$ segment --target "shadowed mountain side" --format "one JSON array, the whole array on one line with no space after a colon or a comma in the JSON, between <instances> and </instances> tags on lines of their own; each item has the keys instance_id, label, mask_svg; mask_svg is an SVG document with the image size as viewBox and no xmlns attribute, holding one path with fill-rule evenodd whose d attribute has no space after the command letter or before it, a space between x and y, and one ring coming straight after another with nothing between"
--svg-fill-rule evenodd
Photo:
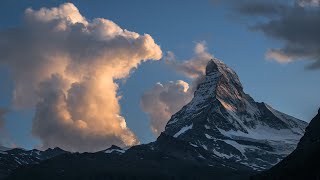
<instances>
[{"instance_id":1,"label":"shadowed mountain side","mask_svg":"<svg viewBox=\"0 0 320 180\"><path fill-rule=\"evenodd\" d=\"M288 156L279 163L273 167L271 169L251 178L257 180L262 180L293 179L306 179L310 180L315 179L320 179L320 108L318 113L311 121L309 125L306 129L305 135L301 139L296 149Z\"/></svg>"}]
</instances>

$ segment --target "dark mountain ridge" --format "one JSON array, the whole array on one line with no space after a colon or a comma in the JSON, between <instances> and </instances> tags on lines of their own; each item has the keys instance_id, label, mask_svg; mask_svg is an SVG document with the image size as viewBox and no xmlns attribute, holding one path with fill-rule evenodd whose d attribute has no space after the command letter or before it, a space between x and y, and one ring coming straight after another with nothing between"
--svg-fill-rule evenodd
<instances>
[{"instance_id":1,"label":"dark mountain ridge","mask_svg":"<svg viewBox=\"0 0 320 180\"><path fill-rule=\"evenodd\" d=\"M43 161L68 152L65 151L59 148L50 149L52 148L50 148L44 151L36 150L27 150L19 148L10 149L8 148L2 148L2 150L0 150L0 179L8 175L14 170L21 167L32 164L37 164Z\"/></svg>"},{"instance_id":2,"label":"dark mountain ridge","mask_svg":"<svg viewBox=\"0 0 320 180\"><path fill-rule=\"evenodd\" d=\"M212 179L213 176L216 179L246 179L255 172L251 169L241 164L235 164L232 162L218 158L209 153L203 148L197 148L185 142L164 134L161 134L155 142L143 145L135 146L127 150L123 153L117 153L101 151L96 153L81 153L64 154L42 162L39 164L35 164L19 168L6 179L44 179L48 180L53 179L105 179L109 180L132 179L147 180L151 179L168 180L176 180Z\"/></svg>"}]
</instances>

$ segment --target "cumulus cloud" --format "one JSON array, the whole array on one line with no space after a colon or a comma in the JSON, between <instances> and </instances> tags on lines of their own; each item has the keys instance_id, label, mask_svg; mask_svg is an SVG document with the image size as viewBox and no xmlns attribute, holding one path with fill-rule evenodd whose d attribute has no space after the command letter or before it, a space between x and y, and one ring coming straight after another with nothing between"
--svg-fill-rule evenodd
<instances>
[{"instance_id":1,"label":"cumulus cloud","mask_svg":"<svg viewBox=\"0 0 320 180\"><path fill-rule=\"evenodd\" d=\"M299 0L291 1L285 0L281 1L273 0L272 1L266 0L251 1L245 0L229 0L228 2L236 12L248 18L249 18L250 29L254 31L258 31L262 32L269 37L280 41L284 44L282 48L270 48L267 52L266 57L281 63L286 62L293 62L299 60L305 60L312 61L308 67L310 69L316 69L320 68L320 41L319 37L320 25L320 15L319 0ZM252 25L252 19L254 23Z\"/></svg>"},{"instance_id":2,"label":"cumulus cloud","mask_svg":"<svg viewBox=\"0 0 320 180\"><path fill-rule=\"evenodd\" d=\"M133 69L137 68L140 63L149 60L159 60L162 56L161 49L147 33L143 35L123 29L113 22L107 19L99 18L88 20L80 14L79 10L72 3L66 3L54 8L42 8L38 10L29 9L25 11L22 25L13 29L9 29L0 33L0 63L10 68L15 85L13 102L16 108L36 107L32 131L34 135L42 140L43 148L59 146L64 149L72 151L95 151L103 149L113 144L120 146L129 146L139 143L136 137L126 125L126 121L120 114L119 98L117 94L118 86L115 80L124 79L128 77Z\"/></svg>"},{"instance_id":3,"label":"cumulus cloud","mask_svg":"<svg viewBox=\"0 0 320 180\"><path fill-rule=\"evenodd\" d=\"M197 86L202 80L204 78L206 66L209 60L213 58L213 56L207 52L207 48L205 42L200 42L202 43L197 43L194 49L194 56L190 59L178 61L175 56L173 52L168 52L165 58L166 63L180 73L191 79L191 85L181 80L173 81L164 84L158 83L152 88L146 91L141 98L141 106L143 111L146 112L149 117L152 131L157 136L164 131L166 124L169 120L173 114L177 112L192 99Z\"/></svg>"},{"instance_id":4,"label":"cumulus cloud","mask_svg":"<svg viewBox=\"0 0 320 180\"><path fill-rule=\"evenodd\" d=\"M151 130L154 134L158 136L164 129L166 124L172 115L177 112L192 99L192 94L189 88L189 84L179 79L178 81L166 83L166 84L157 83L153 88L146 91L141 98L141 106L143 111L147 113L150 119Z\"/></svg>"}]
</instances>

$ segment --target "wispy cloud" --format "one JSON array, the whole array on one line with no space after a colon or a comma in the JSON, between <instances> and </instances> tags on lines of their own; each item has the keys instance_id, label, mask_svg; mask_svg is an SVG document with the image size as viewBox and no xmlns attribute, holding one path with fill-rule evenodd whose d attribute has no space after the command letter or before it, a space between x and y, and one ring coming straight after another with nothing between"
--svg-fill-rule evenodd
<instances>
[{"instance_id":1,"label":"wispy cloud","mask_svg":"<svg viewBox=\"0 0 320 180\"><path fill-rule=\"evenodd\" d=\"M243 0L228 0L227 3L237 13L248 18L250 30L263 32L266 36L280 41L284 44L282 48L270 48L267 52L266 57L269 59L274 60L280 63L284 63L293 62L299 60L304 60L311 61L311 63L307 68L312 69L316 69L320 68L320 38L319 34L320 28L320 15L319 0L297 0L293 1L285 0L259 0L255 1Z\"/></svg>"}]
</instances>

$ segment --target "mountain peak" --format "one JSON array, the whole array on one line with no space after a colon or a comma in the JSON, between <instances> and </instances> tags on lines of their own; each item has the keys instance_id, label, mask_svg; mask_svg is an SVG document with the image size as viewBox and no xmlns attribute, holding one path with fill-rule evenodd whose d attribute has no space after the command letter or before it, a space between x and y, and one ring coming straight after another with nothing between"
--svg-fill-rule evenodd
<instances>
[{"instance_id":1,"label":"mountain peak","mask_svg":"<svg viewBox=\"0 0 320 180\"><path fill-rule=\"evenodd\" d=\"M123 149L115 145L113 145L109 148L107 149L121 149L119 150Z\"/></svg>"},{"instance_id":2,"label":"mountain peak","mask_svg":"<svg viewBox=\"0 0 320 180\"><path fill-rule=\"evenodd\" d=\"M209 86L214 87L215 92L213 94L223 96L228 94L226 91L225 93L226 89L229 93L229 95L233 95L234 97L240 94L241 96L243 89L243 88L238 76L235 71L228 67L225 63L218 59L214 58L209 61L206 67L206 78L205 76L206 81L204 83L210 82Z\"/></svg>"},{"instance_id":3,"label":"mountain peak","mask_svg":"<svg viewBox=\"0 0 320 180\"><path fill-rule=\"evenodd\" d=\"M233 70L228 67L224 62L216 58L212 58L214 59L210 59L207 64L206 69L206 75L209 75L210 73L217 72L223 73L227 71L228 71L232 74L236 74Z\"/></svg>"},{"instance_id":4,"label":"mountain peak","mask_svg":"<svg viewBox=\"0 0 320 180\"><path fill-rule=\"evenodd\" d=\"M206 75L210 74L210 73L218 71L218 62L217 64L218 60L214 59L212 59L207 63L206 70Z\"/></svg>"},{"instance_id":5,"label":"mountain peak","mask_svg":"<svg viewBox=\"0 0 320 180\"><path fill-rule=\"evenodd\" d=\"M125 150L115 145L112 145L112 146L105 150L103 151L106 153L114 153L121 154L125 152Z\"/></svg>"},{"instance_id":6,"label":"mountain peak","mask_svg":"<svg viewBox=\"0 0 320 180\"><path fill-rule=\"evenodd\" d=\"M164 133L173 137L186 141L203 148L220 157L245 163L250 167L258 169L264 169L270 167L276 163L295 148L299 139L303 134L307 123L280 112L263 103L254 102L254 99L244 92L242 85L236 72L230 68L224 63L217 59L211 59L208 63L206 69L206 74L203 80L197 87L192 100L179 111L171 117L166 126Z\"/></svg>"}]
</instances>

